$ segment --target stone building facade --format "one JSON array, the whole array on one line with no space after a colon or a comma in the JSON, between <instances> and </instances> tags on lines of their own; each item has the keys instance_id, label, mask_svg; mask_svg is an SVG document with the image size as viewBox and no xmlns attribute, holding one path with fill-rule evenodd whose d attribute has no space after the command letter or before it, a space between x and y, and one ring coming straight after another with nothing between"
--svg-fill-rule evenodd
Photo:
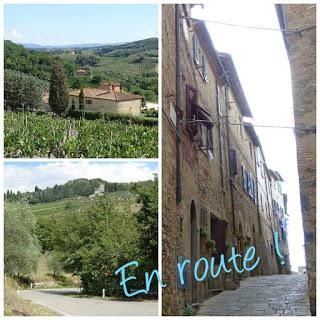
<instances>
[{"instance_id":1,"label":"stone building facade","mask_svg":"<svg viewBox=\"0 0 320 320\"><path fill-rule=\"evenodd\" d=\"M176 4L165 4L162 11L162 59L162 109L163 113L162 138L162 158L163 164L162 193L162 260L163 280L167 286L163 290L163 315L182 315L189 306L195 307L206 298L223 290L235 289L243 277L263 274L261 265L249 273L221 272L219 277L213 279L209 276L201 281L196 281L194 275L194 263L201 257L207 258L214 257L216 265L214 271L218 268L221 254L229 256L233 246L242 257L237 262L241 268L243 255L249 246L256 247L256 256L260 256L262 233L258 197L256 148L261 147L259 140L252 125L243 123L243 117L251 118L252 115L243 91L231 56L216 51L204 23L191 21L191 5ZM182 284L177 271L177 263L182 261L190 260L184 275L186 282ZM267 273L277 272L266 265ZM199 268L200 275L203 269Z\"/></svg>"},{"instance_id":2,"label":"stone building facade","mask_svg":"<svg viewBox=\"0 0 320 320\"><path fill-rule=\"evenodd\" d=\"M283 36L289 59L291 70L294 116L296 129L295 129L297 148L298 171L299 175L301 206L304 232L306 259L309 289L310 307L312 316L316 314L316 3L311 4L282 4L276 6L279 22L282 29L293 30L299 30L294 32L283 32Z\"/></svg>"},{"instance_id":3,"label":"stone building facade","mask_svg":"<svg viewBox=\"0 0 320 320\"><path fill-rule=\"evenodd\" d=\"M270 183L272 202L273 220L273 224L274 232L277 231L279 236L279 248L284 259L282 261L277 255L277 261L278 269L280 274L288 274L291 272L288 246L287 227L288 216L287 209L287 195L282 193L282 184L284 181L279 172L269 169Z\"/></svg>"},{"instance_id":4,"label":"stone building facade","mask_svg":"<svg viewBox=\"0 0 320 320\"><path fill-rule=\"evenodd\" d=\"M274 234L276 226L276 221L273 212L272 204L271 181L269 170L266 163L265 157L263 151L261 147L256 147L256 155L257 181L258 191L257 189L258 204L259 216L261 232L260 245L260 252L262 261L261 268L261 274L266 275L278 273L279 269L278 267L277 260L274 248Z\"/></svg>"}]
</instances>

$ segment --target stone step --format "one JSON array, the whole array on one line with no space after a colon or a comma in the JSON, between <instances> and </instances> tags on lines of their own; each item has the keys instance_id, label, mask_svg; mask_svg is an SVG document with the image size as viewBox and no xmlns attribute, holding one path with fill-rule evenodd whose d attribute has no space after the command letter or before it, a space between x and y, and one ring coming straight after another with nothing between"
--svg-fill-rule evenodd
<instances>
[{"instance_id":1,"label":"stone step","mask_svg":"<svg viewBox=\"0 0 320 320\"><path fill-rule=\"evenodd\" d=\"M200 305L199 303L192 303L191 305L194 309L198 310Z\"/></svg>"},{"instance_id":2,"label":"stone step","mask_svg":"<svg viewBox=\"0 0 320 320\"><path fill-rule=\"evenodd\" d=\"M212 289L211 292L212 296L218 295L219 293L223 292L223 289Z\"/></svg>"}]
</instances>

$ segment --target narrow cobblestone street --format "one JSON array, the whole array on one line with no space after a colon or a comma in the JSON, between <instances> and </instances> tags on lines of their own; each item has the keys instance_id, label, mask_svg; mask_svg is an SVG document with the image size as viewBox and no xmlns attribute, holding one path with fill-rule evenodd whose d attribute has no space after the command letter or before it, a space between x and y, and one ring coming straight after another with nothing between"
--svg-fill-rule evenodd
<instances>
[{"instance_id":1,"label":"narrow cobblestone street","mask_svg":"<svg viewBox=\"0 0 320 320\"><path fill-rule=\"evenodd\" d=\"M225 291L215 296L208 299L200 305L197 316L253 316L306 316L310 315L309 307L307 283L307 275L274 275L270 276L251 277L241 281L239 289L232 291Z\"/></svg>"}]
</instances>

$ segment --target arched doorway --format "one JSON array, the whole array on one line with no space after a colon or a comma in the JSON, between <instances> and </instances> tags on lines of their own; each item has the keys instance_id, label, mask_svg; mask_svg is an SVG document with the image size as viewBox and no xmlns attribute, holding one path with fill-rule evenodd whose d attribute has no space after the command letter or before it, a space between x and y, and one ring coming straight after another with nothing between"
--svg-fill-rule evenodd
<instances>
[{"instance_id":1,"label":"arched doorway","mask_svg":"<svg viewBox=\"0 0 320 320\"><path fill-rule=\"evenodd\" d=\"M191 286L192 294L192 303L196 303L198 300L198 291L197 284L196 280L194 276L194 263L196 262L197 258L197 229L196 208L195 203L192 199L190 210L190 229L191 249L191 278L192 288Z\"/></svg>"}]
</instances>

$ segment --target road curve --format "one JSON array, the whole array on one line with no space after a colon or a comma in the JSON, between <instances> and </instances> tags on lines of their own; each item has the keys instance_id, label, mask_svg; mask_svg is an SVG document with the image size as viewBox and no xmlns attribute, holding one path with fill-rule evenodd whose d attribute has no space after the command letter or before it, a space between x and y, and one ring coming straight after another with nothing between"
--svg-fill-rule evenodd
<instances>
[{"instance_id":1,"label":"road curve","mask_svg":"<svg viewBox=\"0 0 320 320\"><path fill-rule=\"evenodd\" d=\"M20 291L20 296L25 299L32 301L34 303L45 306L59 314L66 316L147 316L158 315L158 302L154 301L145 301L141 302L135 301L115 301L106 299L84 298L78 298L70 297L65 294L76 294L78 289L72 288L64 288L62 289L40 289L24 290Z\"/></svg>"}]
</instances>

